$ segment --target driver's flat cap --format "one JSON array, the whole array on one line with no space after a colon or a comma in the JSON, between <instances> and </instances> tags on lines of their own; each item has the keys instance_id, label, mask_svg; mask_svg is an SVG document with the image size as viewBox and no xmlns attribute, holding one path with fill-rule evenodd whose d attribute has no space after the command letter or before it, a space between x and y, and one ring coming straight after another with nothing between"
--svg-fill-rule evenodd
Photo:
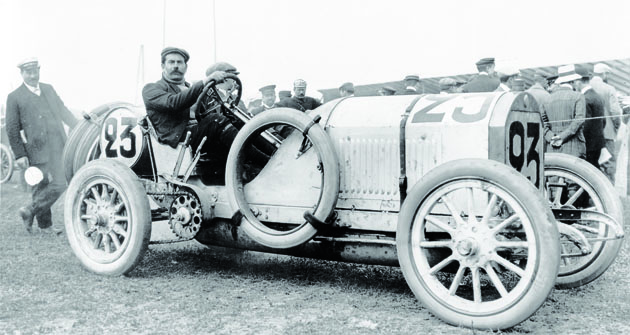
<instances>
[{"instance_id":1,"label":"driver's flat cap","mask_svg":"<svg viewBox=\"0 0 630 335\"><path fill-rule=\"evenodd\" d=\"M307 84L305 80L302 79L298 79L294 81L294 88L306 88L307 86Z\"/></svg>"},{"instance_id":2,"label":"driver's flat cap","mask_svg":"<svg viewBox=\"0 0 630 335\"><path fill-rule=\"evenodd\" d=\"M221 71L229 73L236 75L240 74L239 73L236 68L232 65L226 62L217 62L209 67L206 71L206 76L208 76L212 73L217 71Z\"/></svg>"},{"instance_id":3,"label":"driver's flat cap","mask_svg":"<svg viewBox=\"0 0 630 335\"><path fill-rule=\"evenodd\" d=\"M187 63L190 58L190 57L189 53L185 50L180 48L172 47L168 46L170 47L166 47L162 50L161 54L162 60L167 55L172 53L176 53L181 55L184 59L185 63L186 61Z\"/></svg>"}]
</instances>

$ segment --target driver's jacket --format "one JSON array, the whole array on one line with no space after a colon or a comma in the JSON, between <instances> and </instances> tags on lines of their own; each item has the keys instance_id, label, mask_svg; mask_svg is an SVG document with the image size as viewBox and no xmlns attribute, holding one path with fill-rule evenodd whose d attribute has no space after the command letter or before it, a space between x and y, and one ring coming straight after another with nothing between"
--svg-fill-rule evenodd
<instances>
[{"instance_id":1,"label":"driver's jacket","mask_svg":"<svg viewBox=\"0 0 630 335\"><path fill-rule=\"evenodd\" d=\"M177 85L168 83L163 78L154 83L147 84L143 89L142 94L148 116L155 129L159 141L175 148L180 141L185 132L190 116L190 109L197 100L203 89L203 82L200 81L192 85L185 83L189 89L182 92Z\"/></svg>"}]
</instances>

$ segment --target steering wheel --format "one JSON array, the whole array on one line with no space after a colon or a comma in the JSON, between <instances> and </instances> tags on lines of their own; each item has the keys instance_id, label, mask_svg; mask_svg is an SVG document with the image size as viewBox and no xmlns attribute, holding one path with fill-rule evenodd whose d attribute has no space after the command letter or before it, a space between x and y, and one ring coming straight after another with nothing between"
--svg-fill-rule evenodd
<instances>
[{"instance_id":1,"label":"steering wheel","mask_svg":"<svg viewBox=\"0 0 630 335\"><path fill-rule=\"evenodd\" d=\"M205 85L202 92L197 99L197 107L196 112L197 118L202 118L211 112L223 107L231 111L239 104L242 94L242 85L240 79L235 74L227 73L225 77L224 81L218 83L212 80Z\"/></svg>"}]
</instances>

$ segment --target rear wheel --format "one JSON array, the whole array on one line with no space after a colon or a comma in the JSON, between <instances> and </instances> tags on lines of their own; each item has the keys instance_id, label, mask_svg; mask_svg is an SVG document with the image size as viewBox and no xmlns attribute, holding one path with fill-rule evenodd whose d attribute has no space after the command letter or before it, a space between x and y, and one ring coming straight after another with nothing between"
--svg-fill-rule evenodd
<instances>
[{"instance_id":1,"label":"rear wheel","mask_svg":"<svg viewBox=\"0 0 630 335\"><path fill-rule=\"evenodd\" d=\"M71 181L67 191L64 206L65 223L68 240L74 252L84 267L93 272L106 275L121 275L130 272L142 258L148 246L151 232L151 213L148 199L143 186L139 179L129 168L114 160L102 159L90 162L80 169Z\"/></svg>"},{"instance_id":2,"label":"rear wheel","mask_svg":"<svg viewBox=\"0 0 630 335\"><path fill-rule=\"evenodd\" d=\"M623 206L617 192L606 176L588 162L573 156L559 153L546 153L545 158L545 184L548 198L552 208L577 209L587 209L607 214L619 223L623 224ZM614 239L615 231L608 226L598 221L581 221L571 226L581 231L590 242L593 249L591 253L583 256L578 248L571 242L565 239L561 239L561 261L556 287L561 288L571 288L581 286L593 281L603 274L614 261L622 245L623 239Z\"/></svg>"},{"instance_id":3,"label":"rear wheel","mask_svg":"<svg viewBox=\"0 0 630 335\"><path fill-rule=\"evenodd\" d=\"M534 313L543 303L553 287L558 269L559 259L558 231L551 212L539 192L526 178L507 166L487 160L468 159L449 162L432 170L412 188L402 206L397 227L397 247L399 260L405 279L416 296L435 315L452 325L486 329L505 329L520 323Z\"/></svg>"},{"instance_id":4,"label":"rear wheel","mask_svg":"<svg viewBox=\"0 0 630 335\"><path fill-rule=\"evenodd\" d=\"M9 147L3 144L0 144L0 184L4 183L11 179L14 167L14 159L13 154Z\"/></svg>"}]
</instances>

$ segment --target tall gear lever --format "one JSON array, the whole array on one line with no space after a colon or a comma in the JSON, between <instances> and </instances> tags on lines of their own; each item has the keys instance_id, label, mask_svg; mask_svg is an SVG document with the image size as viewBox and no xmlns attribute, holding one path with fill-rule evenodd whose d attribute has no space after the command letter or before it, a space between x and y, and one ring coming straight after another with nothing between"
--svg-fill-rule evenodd
<instances>
[{"instance_id":1,"label":"tall gear lever","mask_svg":"<svg viewBox=\"0 0 630 335\"><path fill-rule=\"evenodd\" d=\"M207 139L205 135L200 142L200 143L197 148L194 156L191 163L190 164L187 168L182 181L186 183L192 173L193 169L196 165L200 158L201 152L201 150Z\"/></svg>"},{"instance_id":2,"label":"tall gear lever","mask_svg":"<svg viewBox=\"0 0 630 335\"><path fill-rule=\"evenodd\" d=\"M172 176L173 179L177 179L182 163L184 157L185 151L189 145L189 144L191 137L191 132L187 131L185 139L182 146L181 146L177 161L175 166L174 169Z\"/></svg>"}]
</instances>

